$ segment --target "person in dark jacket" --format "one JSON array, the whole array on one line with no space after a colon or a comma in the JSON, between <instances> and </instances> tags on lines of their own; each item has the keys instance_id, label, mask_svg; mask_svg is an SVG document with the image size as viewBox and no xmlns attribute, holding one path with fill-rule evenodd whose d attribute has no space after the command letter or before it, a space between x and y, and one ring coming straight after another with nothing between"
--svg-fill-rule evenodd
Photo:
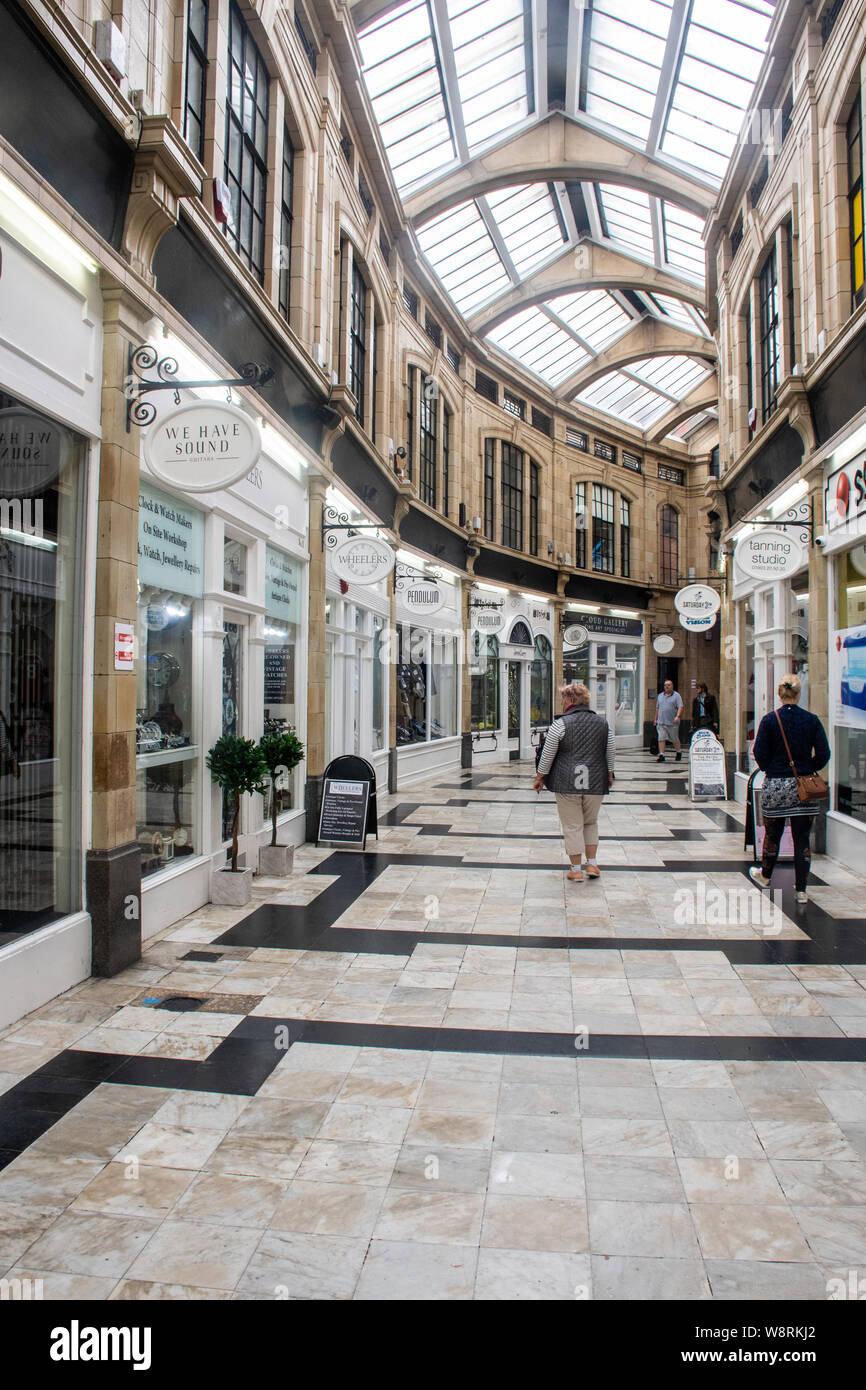
<instances>
[{"instance_id":1,"label":"person in dark jacket","mask_svg":"<svg viewBox=\"0 0 866 1390\"><path fill-rule=\"evenodd\" d=\"M709 691L706 683L698 683L697 692L692 704L692 731L699 729L710 729L714 734L718 734L719 728L719 713L718 704L715 698Z\"/></svg>"},{"instance_id":2,"label":"person in dark jacket","mask_svg":"<svg viewBox=\"0 0 866 1390\"><path fill-rule=\"evenodd\" d=\"M586 853L586 876L593 879L601 876L597 861L598 838L598 817L603 798L613 784L615 748L613 735L606 720L589 708L590 692L584 683L573 683L561 687L563 714L553 722L546 735L533 786L538 793L544 785L555 794L566 850L572 866L565 877L573 881L583 881L582 854Z\"/></svg>"},{"instance_id":3,"label":"person in dark jacket","mask_svg":"<svg viewBox=\"0 0 866 1390\"><path fill-rule=\"evenodd\" d=\"M802 775L819 772L830 760L830 748L824 728L816 715L798 707L802 684L796 675L786 675L777 686L782 708L764 715L754 742L753 757L766 776L761 792L761 803L765 832L761 866L749 868L750 877L761 888L769 887L786 821L790 819L794 847L796 902L805 904L810 861L809 839L814 816L825 807L820 801L801 802L780 728L781 721L797 774Z\"/></svg>"}]
</instances>

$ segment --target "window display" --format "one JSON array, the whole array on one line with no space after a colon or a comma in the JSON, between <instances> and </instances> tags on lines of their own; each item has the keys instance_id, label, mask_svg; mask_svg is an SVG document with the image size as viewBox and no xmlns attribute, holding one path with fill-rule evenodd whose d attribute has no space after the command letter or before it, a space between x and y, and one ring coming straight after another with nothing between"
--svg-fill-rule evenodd
<instances>
[{"instance_id":1,"label":"window display","mask_svg":"<svg viewBox=\"0 0 866 1390\"><path fill-rule=\"evenodd\" d=\"M836 557L836 631L830 647L830 710L833 717L835 749L833 803L834 809L866 824L866 547L862 544Z\"/></svg>"},{"instance_id":2,"label":"window display","mask_svg":"<svg viewBox=\"0 0 866 1390\"><path fill-rule=\"evenodd\" d=\"M497 730L499 726L499 677L500 665L499 642L496 636L476 632L472 635L470 652L471 670L471 727L473 731Z\"/></svg>"},{"instance_id":3,"label":"window display","mask_svg":"<svg viewBox=\"0 0 866 1390\"><path fill-rule=\"evenodd\" d=\"M548 726L552 721L552 658L550 641L542 635L535 637L534 649L535 653L530 672L530 720L532 727Z\"/></svg>"},{"instance_id":4,"label":"window display","mask_svg":"<svg viewBox=\"0 0 866 1390\"><path fill-rule=\"evenodd\" d=\"M296 653L301 590L301 567L293 558L269 545L266 552L264 637L263 734L273 734L296 728ZM295 808L298 803L296 774L291 774L276 789L279 814ZM264 799L264 815L266 819L272 815L271 790Z\"/></svg>"},{"instance_id":5,"label":"window display","mask_svg":"<svg viewBox=\"0 0 866 1390\"><path fill-rule=\"evenodd\" d=\"M75 694L80 685L81 589L85 531L84 500L86 440L0 391L0 571L0 839L0 946L81 907L79 824L80 820L80 722Z\"/></svg>"},{"instance_id":6,"label":"window display","mask_svg":"<svg viewBox=\"0 0 866 1390\"><path fill-rule=\"evenodd\" d=\"M430 738L437 739L451 737L457 734L457 700L459 673L457 654L457 639L453 634L435 632L431 633L430 692Z\"/></svg>"},{"instance_id":7,"label":"window display","mask_svg":"<svg viewBox=\"0 0 866 1390\"><path fill-rule=\"evenodd\" d=\"M641 689L641 664L642 648L638 645L625 645L617 643L615 650L616 671L615 712L615 734L620 735L627 734L631 735L639 733L639 693Z\"/></svg>"},{"instance_id":8,"label":"window display","mask_svg":"<svg viewBox=\"0 0 866 1390\"><path fill-rule=\"evenodd\" d=\"M398 631L398 650L396 706L396 741L398 745L427 741L427 665L426 658L427 644L424 630L399 626Z\"/></svg>"},{"instance_id":9,"label":"window display","mask_svg":"<svg viewBox=\"0 0 866 1390\"><path fill-rule=\"evenodd\" d=\"M387 650L384 637L385 623L382 617L373 615L373 651L372 694L373 712L372 716L373 750L377 751L385 748L385 705L387 658Z\"/></svg>"}]
</instances>

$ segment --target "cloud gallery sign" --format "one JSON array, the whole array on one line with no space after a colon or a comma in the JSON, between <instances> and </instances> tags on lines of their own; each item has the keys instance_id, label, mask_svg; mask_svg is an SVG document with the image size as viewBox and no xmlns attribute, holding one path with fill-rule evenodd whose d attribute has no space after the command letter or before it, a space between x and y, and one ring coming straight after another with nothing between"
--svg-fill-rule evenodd
<instances>
[{"instance_id":1,"label":"cloud gallery sign","mask_svg":"<svg viewBox=\"0 0 866 1390\"><path fill-rule=\"evenodd\" d=\"M145 433L143 441L145 459L152 473L161 480L187 492L207 492L220 490L246 477L257 462L261 451L261 438L257 424L244 410L226 403L197 401L176 408L155 421Z\"/></svg>"}]
</instances>

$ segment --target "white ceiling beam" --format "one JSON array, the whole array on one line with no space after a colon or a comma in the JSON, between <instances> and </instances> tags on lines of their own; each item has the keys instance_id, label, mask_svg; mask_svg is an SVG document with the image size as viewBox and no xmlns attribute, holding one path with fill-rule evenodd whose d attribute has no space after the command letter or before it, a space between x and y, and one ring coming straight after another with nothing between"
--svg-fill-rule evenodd
<instances>
[{"instance_id":1,"label":"white ceiling beam","mask_svg":"<svg viewBox=\"0 0 866 1390\"><path fill-rule=\"evenodd\" d=\"M581 62L583 49L583 42L586 20L586 0L572 0L569 6L568 19L566 86L565 104L568 113L577 114L579 107Z\"/></svg>"},{"instance_id":2,"label":"white ceiling beam","mask_svg":"<svg viewBox=\"0 0 866 1390\"><path fill-rule=\"evenodd\" d=\"M548 69L547 57L548 53L547 36L548 23L547 0L533 0L532 9L533 59L533 75L535 106L535 113L540 120L547 115Z\"/></svg>"},{"instance_id":3,"label":"white ceiling beam","mask_svg":"<svg viewBox=\"0 0 866 1390\"><path fill-rule=\"evenodd\" d=\"M687 38L691 11L691 0L674 0L665 52L661 67L655 103L650 125L646 149L648 154L653 156L657 153L665 128L678 76L681 61Z\"/></svg>"}]
</instances>

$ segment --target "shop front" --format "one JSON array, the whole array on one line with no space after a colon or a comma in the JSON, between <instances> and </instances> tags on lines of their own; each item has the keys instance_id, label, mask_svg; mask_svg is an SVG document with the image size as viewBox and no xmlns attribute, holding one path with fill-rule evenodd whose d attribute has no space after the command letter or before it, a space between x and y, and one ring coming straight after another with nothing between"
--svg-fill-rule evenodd
<instances>
[{"instance_id":1,"label":"shop front","mask_svg":"<svg viewBox=\"0 0 866 1390\"><path fill-rule=\"evenodd\" d=\"M636 748L641 746L644 678L644 633L641 619L594 612L568 605L562 617L563 679L565 683L580 681L589 687L591 707L604 717L615 734L619 748Z\"/></svg>"},{"instance_id":2,"label":"shop front","mask_svg":"<svg viewBox=\"0 0 866 1390\"><path fill-rule=\"evenodd\" d=\"M554 718L553 663L553 616L551 606L543 600L478 582L470 594L468 648L471 699L470 724L473 763L534 757L534 750Z\"/></svg>"},{"instance_id":3,"label":"shop front","mask_svg":"<svg viewBox=\"0 0 866 1390\"><path fill-rule=\"evenodd\" d=\"M825 552L829 566L829 734L832 752L831 773L831 801L827 819L827 851L852 864L862 857L866 827L866 453L862 449L844 462L844 448L831 457L825 470L824 493Z\"/></svg>"},{"instance_id":4,"label":"shop front","mask_svg":"<svg viewBox=\"0 0 866 1390\"><path fill-rule=\"evenodd\" d=\"M98 458L102 364L102 304L96 266L54 222L1 176L0 223L0 710L0 972L0 1028L88 976L91 963L91 921L85 910L84 871L91 764L95 511L93 499Z\"/></svg>"},{"instance_id":5,"label":"shop front","mask_svg":"<svg viewBox=\"0 0 866 1390\"><path fill-rule=\"evenodd\" d=\"M257 740L264 734L293 728L302 742L306 741L307 517L305 458L270 425L261 429L261 452L248 473L220 490L183 491L181 470L175 485L153 475L145 446L139 494L138 613L135 654L136 690L136 825L142 876L142 935L146 938L209 901L211 872L225 863L234 811L233 801L214 787L205 762L207 752L224 733ZM278 797L278 826L281 843L301 843L305 837L299 767L266 794L242 798L239 841L241 865L257 867L258 847L267 842L272 796Z\"/></svg>"},{"instance_id":6,"label":"shop front","mask_svg":"<svg viewBox=\"0 0 866 1390\"><path fill-rule=\"evenodd\" d=\"M461 587L458 574L431 565L410 552L399 551L394 576L396 630L390 651L395 664L395 732L398 786L402 787L461 767L461 670L464 644L461 623Z\"/></svg>"}]
</instances>

